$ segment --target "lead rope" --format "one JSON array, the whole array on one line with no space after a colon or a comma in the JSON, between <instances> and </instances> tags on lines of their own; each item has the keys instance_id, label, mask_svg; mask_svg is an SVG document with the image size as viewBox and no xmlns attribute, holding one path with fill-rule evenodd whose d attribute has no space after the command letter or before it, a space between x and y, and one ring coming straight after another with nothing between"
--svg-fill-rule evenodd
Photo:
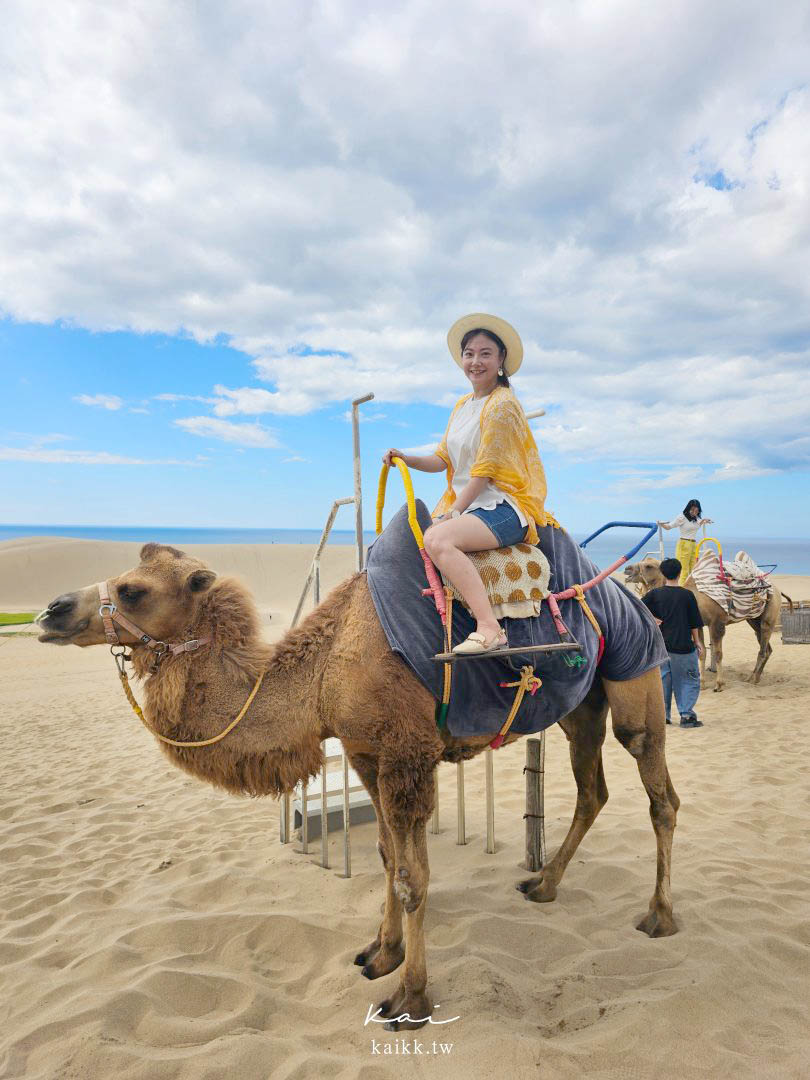
<instances>
[{"instance_id":1,"label":"lead rope","mask_svg":"<svg viewBox=\"0 0 810 1080\"><path fill-rule=\"evenodd\" d=\"M219 742L233 730L245 715L257 693L262 682L265 672L261 672L247 700L237 716L221 733L207 740L191 741L177 741L162 735L153 729L147 720L132 691L124 666L125 662L123 654L113 654L116 661L119 677L126 697L133 710L150 733L162 742L177 747L186 748L205 747Z\"/></svg>"}]
</instances>

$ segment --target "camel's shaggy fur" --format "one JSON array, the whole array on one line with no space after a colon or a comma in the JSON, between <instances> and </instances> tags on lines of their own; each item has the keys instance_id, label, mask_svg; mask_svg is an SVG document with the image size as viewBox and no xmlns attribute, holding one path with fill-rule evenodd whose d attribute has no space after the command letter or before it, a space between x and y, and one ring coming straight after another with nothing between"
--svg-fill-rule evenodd
<instances>
[{"instance_id":1,"label":"camel's shaggy fur","mask_svg":"<svg viewBox=\"0 0 810 1080\"><path fill-rule=\"evenodd\" d=\"M703 623L708 626L712 653L711 670L716 672L714 691L721 692L725 685L722 670L722 642L728 625L742 621L732 617L713 599L698 589L691 573L683 585L695 594ZM778 622L783 598L779 588L772 584L772 591L761 614L756 618L746 620L754 630L759 645L759 649L754 668L748 677L748 681L758 684L765 665L772 652L770 638ZM648 555L639 563L626 566L624 572L627 583L639 585L642 596L654 588L661 587L666 583L657 560ZM700 660L701 687L706 688L705 668L707 655L704 650ZM703 642L703 630L700 635Z\"/></svg>"},{"instance_id":2,"label":"camel's shaggy fur","mask_svg":"<svg viewBox=\"0 0 810 1080\"><path fill-rule=\"evenodd\" d=\"M159 640L174 642L209 636L212 642L198 651L167 658L152 672L152 656L144 645L132 644L132 663L144 682L144 710L150 726L162 735L187 742L215 736L241 708L259 673L265 670L264 682L243 721L221 742L202 748L179 748L160 743L168 757L187 772L238 794L278 796L318 773L322 763L321 740L338 736L372 799L378 817L378 846L387 878L384 914L377 936L354 960L371 980L404 965L397 991L380 1006L393 1028L419 1026L398 1016L429 1017L423 925L429 876L425 827L434 807L433 771L440 760L461 760L483 751L492 737L455 738L435 728L433 698L389 648L376 615L364 575L358 573L335 589L322 605L275 647L262 643L255 606L244 587L232 579L218 580L203 564L173 548L152 544L143 547L140 565L109 581L111 597L135 624ZM666 768L664 710L660 676L657 669L621 684L596 678L584 702L560 722L568 739L578 793L574 818L564 842L540 875L518 883L527 900L553 901L566 866L608 797L600 753L610 707L615 735L636 759L647 794L658 847L656 884L648 911L637 927L653 937L675 933L669 885L671 845L678 803ZM54 600L41 620L41 640L82 646L105 643L97 591L93 586Z\"/></svg>"}]
</instances>

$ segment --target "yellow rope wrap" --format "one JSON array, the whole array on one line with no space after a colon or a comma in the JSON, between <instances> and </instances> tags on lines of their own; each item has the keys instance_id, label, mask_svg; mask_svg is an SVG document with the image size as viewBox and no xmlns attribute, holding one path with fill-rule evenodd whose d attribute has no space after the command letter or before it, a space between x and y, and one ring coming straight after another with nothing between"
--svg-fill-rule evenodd
<instances>
[{"instance_id":1,"label":"yellow rope wrap","mask_svg":"<svg viewBox=\"0 0 810 1080\"><path fill-rule=\"evenodd\" d=\"M445 590L447 609L447 616L445 626L445 636L446 650L448 653L452 651L452 630L453 596L451 590L445 586ZM447 662L443 665L444 669L444 682L442 700L442 704L449 704L451 691L452 669L452 664Z\"/></svg>"},{"instance_id":2,"label":"yellow rope wrap","mask_svg":"<svg viewBox=\"0 0 810 1080\"><path fill-rule=\"evenodd\" d=\"M584 591L582 585L577 584L572 586L576 594L576 598L581 605L584 613L593 627L598 637L602 638L602 633L599 625L584 597Z\"/></svg>"},{"instance_id":3,"label":"yellow rope wrap","mask_svg":"<svg viewBox=\"0 0 810 1080\"><path fill-rule=\"evenodd\" d=\"M404 461L400 457L395 457L391 460L397 467L402 477L406 495L409 525L420 551L424 550L424 538L416 514L413 486L408 468ZM389 466L383 464L379 480L376 510L376 532L378 536L382 531L382 517Z\"/></svg>"},{"instance_id":4,"label":"yellow rope wrap","mask_svg":"<svg viewBox=\"0 0 810 1080\"><path fill-rule=\"evenodd\" d=\"M704 537L697 545L695 553L695 562L697 562L699 555L701 546L707 542L711 542L715 544L718 550L720 560L722 565L723 554L720 542L715 537Z\"/></svg>"},{"instance_id":5,"label":"yellow rope wrap","mask_svg":"<svg viewBox=\"0 0 810 1080\"><path fill-rule=\"evenodd\" d=\"M527 664L521 668L521 677L519 681L501 684L504 687L517 687L515 698L506 720L499 732L498 737L503 738L507 733L518 711L527 690L538 690L542 685L542 681L533 674L533 668Z\"/></svg>"},{"instance_id":6,"label":"yellow rope wrap","mask_svg":"<svg viewBox=\"0 0 810 1080\"><path fill-rule=\"evenodd\" d=\"M134 696L130 687L128 678L125 672L119 670L119 676L126 696L133 710L150 733L163 742L173 746L191 748L208 746L218 742L230 733L243 718L257 693L264 677L264 670L259 676L247 700L236 718L218 735L206 740L194 741L176 741L162 735L157 732L150 726Z\"/></svg>"}]
</instances>

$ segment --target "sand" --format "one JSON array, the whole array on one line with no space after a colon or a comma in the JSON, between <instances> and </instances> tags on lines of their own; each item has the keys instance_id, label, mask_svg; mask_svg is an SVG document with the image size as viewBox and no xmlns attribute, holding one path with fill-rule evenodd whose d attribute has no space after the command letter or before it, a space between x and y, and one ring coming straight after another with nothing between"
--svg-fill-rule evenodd
<instances>
[{"instance_id":1,"label":"sand","mask_svg":"<svg viewBox=\"0 0 810 1080\"><path fill-rule=\"evenodd\" d=\"M810 715L810 646L783 646L779 637L759 688L743 682L756 654L753 634L746 625L730 628L726 638L726 691L701 695L702 730L669 729L667 759L682 802L671 873L678 935L653 942L632 928L648 903L654 880L655 846L644 793L632 758L609 736L604 757L610 800L573 860L553 905L530 905L514 889L523 855L524 743L495 754L497 853L484 854L483 757L466 766L468 845L455 843L455 766L440 768L441 832L428 838L433 878L425 923L431 992L440 1017L460 1016L454 1024L394 1035L364 1023L368 1007L392 992L396 973L369 984L351 961L376 932L383 889L373 823L352 828L352 878L341 878L341 838L332 837L330 868L278 841L278 803L234 798L192 779L170 766L124 702L106 649L51 648L19 633L0 638L0 706L5 768L0 803L0 1076L69 1080L181 1080L413 1076L620 1079L804 1077L810 1070L807 728ZM40 540L0 544L0 610L38 608L55 594L131 565L137 545ZM244 574L272 619L267 634L276 637L294 607L311 548L208 548L212 566ZM552 851L567 830L575 796L564 737L554 728L547 737L546 786L547 842ZM326 555L325 585L351 571L353 552L349 547ZM796 599L810 599L810 578L782 578L779 583Z\"/></svg>"}]
</instances>

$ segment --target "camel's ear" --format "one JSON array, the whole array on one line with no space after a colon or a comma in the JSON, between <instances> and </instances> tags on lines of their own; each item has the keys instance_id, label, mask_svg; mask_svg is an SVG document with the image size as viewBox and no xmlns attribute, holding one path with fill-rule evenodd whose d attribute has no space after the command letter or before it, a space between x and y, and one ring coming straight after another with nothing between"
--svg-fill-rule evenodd
<instances>
[{"instance_id":1,"label":"camel's ear","mask_svg":"<svg viewBox=\"0 0 810 1080\"><path fill-rule=\"evenodd\" d=\"M155 542L151 542L144 545L140 552L140 559L143 563L154 558L161 552L166 552L178 559L185 557L185 553L176 548L169 545L163 545Z\"/></svg>"},{"instance_id":2,"label":"camel's ear","mask_svg":"<svg viewBox=\"0 0 810 1080\"><path fill-rule=\"evenodd\" d=\"M191 592L196 593L208 590L213 585L217 575L213 571L207 570L197 570L189 574L186 583Z\"/></svg>"}]
</instances>

